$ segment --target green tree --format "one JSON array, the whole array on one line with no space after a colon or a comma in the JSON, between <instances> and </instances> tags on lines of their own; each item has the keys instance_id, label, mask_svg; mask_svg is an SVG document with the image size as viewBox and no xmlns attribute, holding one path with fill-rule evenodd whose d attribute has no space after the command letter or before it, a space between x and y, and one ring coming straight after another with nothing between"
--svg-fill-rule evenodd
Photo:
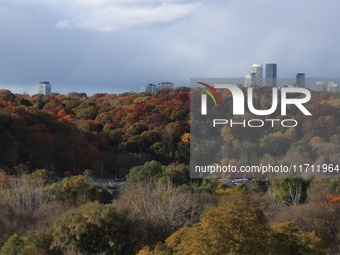
<instances>
[{"instance_id":1,"label":"green tree","mask_svg":"<svg viewBox=\"0 0 340 255\"><path fill-rule=\"evenodd\" d=\"M112 145L116 145L116 146L120 143L122 142L123 134L124 136L124 131L121 129L114 129L116 130L109 131L109 135Z\"/></svg>"},{"instance_id":2,"label":"green tree","mask_svg":"<svg viewBox=\"0 0 340 255\"><path fill-rule=\"evenodd\" d=\"M104 188L100 190L98 194L98 199L101 204L107 204L112 203L113 197L113 195L105 188Z\"/></svg>"},{"instance_id":3,"label":"green tree","mask_svg":"<svg viewBox=\"0 0 340 255\"><path fill-rule=\"evenodd\" d=\"M118 212L113 205L87 204L75 210L68 211L60 219L55 222L54 226L53 235L54 239L53 243L53 247L58 247L65 251L73 251L85 254L132 254L136 249L135 245L137 240L134 232L133 232L131 223L124 214Z\"/></svg>"},{"instance_id":4,"label":"green tree","mask_svg":"<svg viewBox=\"0 0 340 255\"><path fill-rule=\"evenodd\" d=\"M83 176L89 181L93 181L95 179L93 173L94 172L88 169L85 169L83 173Z\"/></svg>"},{"instance_id":5,"label":"green tree","mask_svg":"<svg viewBox=\"0 0 340 255\"><path fill-rule=\"evenodd\" d=\"M274 156L284 155L289 148L290 146L291 141L279 132L271 134L260 139L260 148L263 152L264 153L268 153Z\"/></svg>"},{"instance_id":6,"label":"green tree","mask_svg":"<svg viewBox=\"0 0 340 255\"><path fill-rule=\"evenodd\" d=\"M288 205L297 205L304 202L306 200L307 194L307 190L309 186L311 181L309 179L297 178L284 178L279 181L279 195L282 201L283 202Z\"/></svg>"},{"instance_id":7,"label":"green tree","mask_svg":"<svg viewBox=\"0 0 340 255\"><path fill-rule=\"evenodd\" d=\"M39 97L35 107L40 110L43 109L43 108L45 104L44 99L43 101L43 96L41 95L39 95Z\"/></svg>"},{"instance_id":8,"label":"green tree","mask_svg":"<svg viewBox=\"0 0 340 255\"><path fill-rule=\"evenodd\" d=\"M81 103L76 109L75 112L76 116L80 119L87 120L93 120L96 118L97 112L97 107L94 103L88 102L83 102L85 103Z\"/></svg>"},{"instance_id":9,"label":"green tree","mask_svg":"<svg viewBox=\"0 0 340 255\"><path fill-rule=\"evenodd\" d=\"M268 185L267 187L268 182L264 180L258 179L254 179L250 184L250 189L253 191L261 192L265 193L268 189Z\"/></svg>"},{"instance_id":10,"label":"green tree","mask_svg":"<svg viewBox=\"0 0 340 255\"><path fill-rule=\"evenodd\" d=\"M23 239L18 236L18 234L15 234L11 236L3 246L1 249L1 254L6 255L19 255L21 250L24 246L24 242Z\"/></svg>"},{"instance_id":11,"label":"green tree","mask_svg":"<svg viewBox=\"0 0 340 255\"><path fill-rule=\"evenodd\" d=\"M21 250L20 254L24 255L29 254L43 254L58 255L62 255L62 251L57 247L51 247L53 240L52 229L50 228L44 228L37 230L30 234L30 235L23 237L24 243L24 245Z\"/></svg>"},{"instance_id":12,"label":"green tree","mask_svg":"<svg viewBox=\"0 0 340 255\"><path fill-rule=\"evenodd\" d=\"M69 178L65 178L60 182L54 183L51 185L45 187L44 190L45 193L49 194L55 199L63 202L67 204L74 205L84 204L90 201L94 201L96 196L96 190L94 186L89 184L84 176L74 176Z\"/></svg>"},{"instance_id":13,"label":"green tree","mask_svg":"<svg viewBox=\"0 0 340 255\"><path fill-rule=\"evenodd\" d=\"M48 183L52 183L53 182L55 177L56 177L54 172L44 169L36 169L31 175L32 178L38 178L43 180Z\"/></svg>"},{"instance_id":14,"label":"green tree","mask_svg":"<svg viewBox=\"0 0 340 255\"><path fill-rule=\"evenodd\" d=\"M148 182L157 180L162 177L163 168L161 164L155 161L149 161L151 162L146 162L144 165L140 166L133 167L130 171L130 172L126 177L126 186L127 188L131 188L136 184L139 182Z\"/></svg>"},{"instance_id":15,"label":"green tree","mask_svg":"<svg viewBox=\"0 0 340 255\"><path fill-rule=\"evenodd\" d=\"M171 183L175 185L179 185L179 186L185 183L185 172L182 170L173 166L167 166L165 169L162 179L165 183L170 181Z\"/></svg>"}]
</instances>

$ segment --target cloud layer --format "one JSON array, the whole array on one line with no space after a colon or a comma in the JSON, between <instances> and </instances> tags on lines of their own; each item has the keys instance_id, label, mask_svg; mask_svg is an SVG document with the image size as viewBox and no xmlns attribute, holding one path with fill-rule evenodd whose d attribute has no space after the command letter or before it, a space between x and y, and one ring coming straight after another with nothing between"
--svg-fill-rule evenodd
<instances>
[{"instance_id":1,"label":"cloud layer","mask_svg":"<svg viewBox=\"0 0 340 255\"><path fill-rule=\"evenodd\" d=\"M149 25L169 24L187 17L193 12L199 8L200 3L196 2L192 3L178 0L177 1L171 0L166 1L152 0L141 0L137 1L128 0L120 1L98 0L88 0L84 1L75 1L65 14L67 18L62 20L57 23L56 27L63 29L83 29L106 32L114 32L125 28Z\"/></svg>"},{"instance_id":2,"label":"cloud layer","mask_svg":"<svg viewBox=\"0 0 340 255\"><path fill-rule=\"evenodd\" d=\"M126 91L139 91L139 86L152 82L171 81L178 85L188 85L191 77L243 77L252 63L266 63L273 62L278 64L278 77L295 77L297 72L305 72L307 77L339 77L339 65L340 51L338 45L340 38L338 31L340 18L338 13L340 2L336 0L327 0L322 2L303 0L299 1L289 0L280 3L270 0L247 1L231 0L225 1L215 0L27 0L0 0L0 57L0 89L7 85L12 88L18 87L17 91L32 91L32 87L41 80L47 80L51 82L54 91L62 93L73 91L83 91L87 93ZM328 13L319 19L320 13Z\"/></svg>"}]
</instances>

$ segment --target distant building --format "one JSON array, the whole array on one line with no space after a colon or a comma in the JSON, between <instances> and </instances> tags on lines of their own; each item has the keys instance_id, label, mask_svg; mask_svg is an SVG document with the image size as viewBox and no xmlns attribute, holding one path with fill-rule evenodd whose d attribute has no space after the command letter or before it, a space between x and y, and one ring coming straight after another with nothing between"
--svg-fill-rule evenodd
<instances>
[{"instance_id":1,"label":"distant building","mask_svg":"<svg viewBox=\"0 0 340 255\"><path fill-rule=\"evenodd\" d=\"M326 91L326 84L322 81L317 81L316 84L316 91L321 91L322 92Z\"/></svg>"},{"instance_id":2,"label":"distant building","mask_svg":"<svg viewBox=\"0 0 340 255\"><path fill-rule=\"evenodd\" d=\"M260 64L252 64L254 65L250 66L250 70L246 73L245 78L245 86L248 87L252 85L262 86L262 65Z\"/></svg>"},{"instance_id":3,"label":"distant building","mask_svg":"<svg viewBox=\"0 0 340 255\"><path fill-rule=\"evenodd\" d=\"M296 78L296 86L301 88L305 88L305 73L297 73Z\"/></svg>"},{"instance_id":4,"label":"distant building","mask_svg":"<svg viewBox=\"0 0 340 255\"><path fill-rule=\"evenodd\" d=\"M328 91L332 92L339 91L340 91L339 86L340 85L333 83L335 82L328 82Z\"/></svg>"},{"instance_id":5,"label":"distant building","mask_svg":"<svg viewBox=\"0 0 340 255\"><path fill-rule=\"evenodd\" d=\"M142 92L146 92L147 91L151 93L155 93L159 91L159 90L168 89L174 89L174 84L171 82L160 82L159 81L158 86L154 84L150 83L148 85L144 85L140 87L140 91Z\"/></svg>"},{"instance_id":6,"label":"distant building","mask_svg":"<svg viewBox=\"0 0 340 255\"><path fill-rule=\"evenodd\" d=\"M149 84L145 86L141 86L141 92L146 92L155 93L159 90L158 89L157 85L150 83Z\"/></svg>"},{"instance_id":7,"label":"distant building","mask_svg":"<svg viewBox=\"0 0 340 255\"><path fill-rule=\"evenodd\" d=\"M256 84L256 73L251 72L247 72L245 76L245 87L249 87Z\"/></svg>"},{"instance_id":8,"label":"distant building","mask_svg":"<svg viewBox=\"0 0 340 255\"><path fill-rule=\"evenodd\" d=\"M266 80L266 86L272 86L276 87L277 85L277 64L273 63L268 63L270 64L266 64L266 72L265 76Z\"/></svg>"},{"instance_id":9,"label":"distant building","mask_svg":"<svg viewBox=\"0 0 340 255\"><path fill-rule=\"evenodd\" d=\"M42 81L37 85L38 87L38 94L49 95L51 92L51 84L47 81Z\"/></svg>"},{"instance_id":10,"label":"distant building","mask_svg":"<svg viewBox=\"0 0 340 255\"><path fill-rule=\"evenodd\" d=\"M158 90L167 89L174 89L174 84L171 82L159 82L158 85Z\"/></svg>"}]
</instances>

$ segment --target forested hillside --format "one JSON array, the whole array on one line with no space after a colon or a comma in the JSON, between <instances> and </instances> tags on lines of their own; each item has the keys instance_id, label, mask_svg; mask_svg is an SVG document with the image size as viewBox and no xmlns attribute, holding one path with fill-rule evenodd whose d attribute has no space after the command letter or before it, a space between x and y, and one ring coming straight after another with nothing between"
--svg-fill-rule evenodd
<instances>
[{"instance_id":1,"label":"forested hillside","mask_svg":"<svg viewBox=\"0 0 340 255\"><path fill-rule=\"evenodd\" d=\"M26 95L15 95L7 90L0 91L0 168L13 170L16 165L24 164L31 170L39 168L45 168L56 172L58 176L63 176L65 172L80 171L91 169L98 173L102 165L105 177L124 177L130 168L150 160L156 160L164 164L175 163L188 163L189 141L189 89L182 87L171 91L165 90L155 94L145 93L127 93L119 95L107 94L98 94L88 97L83 93L71 93L67 95L52 94L48 96L36 95L30 97Z\"/></svg>"},{"instance_id":2,"label":"forested hillside","mask_svg":"<svg viewBox=\"0 0 340 255\"><path fill-rule=\"evenodd\" d=\"M35 95L31 97L27 95L16 95L7 90L0 90L0 168L13 170L16 165L24 164L31 170L42 168L50 169L60 176L74 172L80 173L85 169L92 169L97 176L102 168L105 177L125 177L131 167L143 164L148 161L155 160L165 165L172 164L189 163L190 121L189 113L190 109L189 88L181 87L174 90L165 90L154 93L96 94L89 97L83 93L71 93L67 95L52 94L48 96ZM227 151L224 161L216 163L236 162L245 164L251 161L254 164L270 162L274 163L313 163L322 156L326 156L334 163L339 163L340 121L340 93L313 92L312 100L306 105L312 116L307 118L295 107L289 108L289 114L284 118L295 118L300 124L294 128L287 128L277 125L273 128L268 125L259 129L254 128L234 129L226 125L221 129L221 151ZM256 93L262 97L254 97L254 107L258 109L269 109L271 104L271 91L269 87L256 88ZM226 118L231 117L232 101L230 92L226 90L221 93L225 103ZM209 144L200 150L203 158L209 154ZM278 110L270 117L279 119L283 119ZM244 119L250 119L255 117L248 113Z\"/></svg>"}]
</instances>

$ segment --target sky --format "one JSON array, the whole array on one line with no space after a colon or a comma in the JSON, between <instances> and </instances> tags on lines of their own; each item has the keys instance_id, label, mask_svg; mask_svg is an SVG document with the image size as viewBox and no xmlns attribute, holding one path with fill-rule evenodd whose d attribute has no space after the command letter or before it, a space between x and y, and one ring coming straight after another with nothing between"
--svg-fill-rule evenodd
<instances>
[{"instance_id":1,"label":"sky","mask_svg":"<svg viewBox=\"0 0 340 255\"><path fill-rule=\"evenodd\" d=\"M52 91L64 94L71 92L84 92L90 95L97 93L120 93L130 91L139 91L141 85L166 81L174 82L175 86L189 86L191 77L243 77L252 63L278 63L278 77L295 77L296 73L301 72L312 78L323 77L339 77L340 41L340 16L337 12L340 8L340 0L289 0L283 1L261 0L62 0L0 0L0 88L9 89L16 93L37 94L37 84L41 81L49 81L52 85Z\"/></svg>"}]
</instances>

